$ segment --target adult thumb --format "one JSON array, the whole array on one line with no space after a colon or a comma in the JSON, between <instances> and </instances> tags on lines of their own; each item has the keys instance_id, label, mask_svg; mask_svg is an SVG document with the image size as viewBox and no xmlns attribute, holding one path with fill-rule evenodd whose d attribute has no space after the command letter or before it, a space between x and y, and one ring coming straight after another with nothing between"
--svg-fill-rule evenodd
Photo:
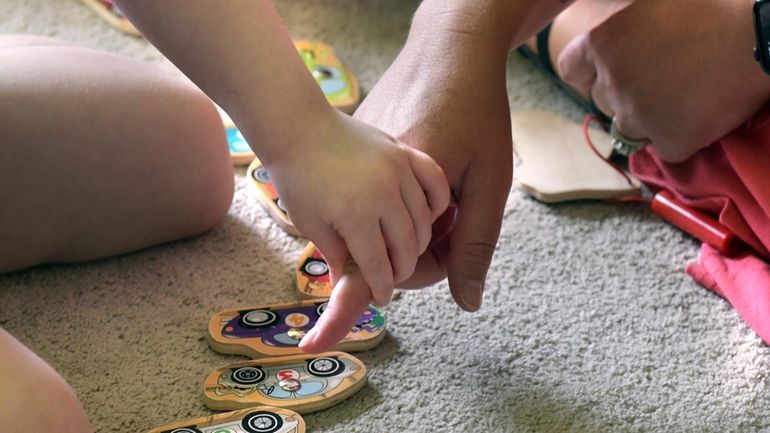
<instances>
[{"instance_id":1,"label":"adult thumb","mask_svg":"<svg viewBox=\"0 0 770 433\"><path fill-rule=\"evenodd\" d=\"M497 176L490 176L488 171L478 170L475 176L469 176L463 187L462 194L459 199L455 224L451 234L447 273L451 292L456 303L466 311L475 311L480 309L487 272L490 266L500 231L504 209L511 183L509 170ZM479 172L484 176L478 176Z\"/></svg>"}]
</instances>

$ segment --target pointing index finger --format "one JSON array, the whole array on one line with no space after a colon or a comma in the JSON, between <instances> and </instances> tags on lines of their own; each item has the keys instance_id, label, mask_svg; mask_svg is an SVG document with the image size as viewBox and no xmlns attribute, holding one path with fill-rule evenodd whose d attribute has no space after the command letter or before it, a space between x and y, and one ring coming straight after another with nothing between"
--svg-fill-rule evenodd
<instances>
[{"instance_id":1,"label":"pointing index finger","mask_svg":"<svg viewBox=\"0 0 770 433\"><path fill-rule=\"evenodd\" d=\"M315 325L301 341L299 347L307 353L317 353L330 350L340 342L350 331L357 321L367 309L371 299L371 292L357 267L352 263L345 267L345 272L335 287L329 300L328 306Z\"/></svg>"}]
</instances>

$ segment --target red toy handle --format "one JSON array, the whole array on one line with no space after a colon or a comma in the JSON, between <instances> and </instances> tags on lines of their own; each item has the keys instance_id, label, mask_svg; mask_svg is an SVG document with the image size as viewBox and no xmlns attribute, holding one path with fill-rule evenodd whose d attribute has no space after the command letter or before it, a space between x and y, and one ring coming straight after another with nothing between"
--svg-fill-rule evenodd
<instances>
[{"instance_id":1,"label":"red toy handle","mask_svg":"<svg viewBox=\"0 0 770 433\"><path fill-rule=\"evenodd\" d=\"M736 235L713 218L697 210L687 206L675 198L670 192L663 190L656 194L651 203L652 211L666 221L698 239L710 245L726 256L731 256L741 251L745 245Z\"/></svg>"}]
</instances>

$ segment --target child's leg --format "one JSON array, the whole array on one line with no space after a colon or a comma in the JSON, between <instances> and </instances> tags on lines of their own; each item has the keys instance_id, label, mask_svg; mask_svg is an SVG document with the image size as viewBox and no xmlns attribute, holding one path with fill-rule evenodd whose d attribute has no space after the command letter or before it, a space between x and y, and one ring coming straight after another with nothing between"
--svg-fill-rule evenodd
<instances>
[{"instance_id":1,"label":"child's leg","mask_svg":"<svg viewBox=\"0 0 770 433\"><path fill-rule=\"evenodd\" d=\"M109 256L204 232L220 222L229 208L233 191L233 176L221 121L213 105L197 88L180 78L165 73L145 63L106 53L24 37L0 37L0 156L0 272L19 269L41 263L82 261Z\"/></svg>"},{"instance_id":2,"label":"child's leg","mask_svg":"<svg viewBox=\"0 0 770 433\"><path fill-rule=\"evenodd\" d=\"M43 36L20 34L10 34L8 35L0 35L0 49L9 48L14 48L38 46L71 46L71 44L55 39Z\"/></svg>"},{"instance_id":3,"label":"child's leg","mask_svg":"<svg viewBox=\"0 0 770 433\"><path fill-rule=\"evenodd\" d=\"M87 416L69 385L46 363L0 327L0 381L2 388L0 395L0 423L6 431L81 433L92 432Z\"/></svg>"}]
</instances>

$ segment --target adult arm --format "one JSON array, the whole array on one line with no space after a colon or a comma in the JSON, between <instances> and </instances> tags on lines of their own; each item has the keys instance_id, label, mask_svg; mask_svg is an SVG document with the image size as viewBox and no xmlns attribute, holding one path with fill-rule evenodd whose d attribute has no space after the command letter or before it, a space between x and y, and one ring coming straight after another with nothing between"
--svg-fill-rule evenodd
<instances>
[{"instance_id":1,"label":"adult arm","mask_svg":"<svg viewBox=\"0 0 770 433\"><path fill-rule=\"evenodd\" d=\"M434 232L438 234L428 251L421 257L415 275L403 286L423 286L440 280L447 276L454 299L463 309L473 311L480 307L486 276L499 235L504 208L512 180L512 150L509 108L506 87L506 58L511 47L519 45L541 28L570 3L557 0L425 0L417 10L405 47L371 92L355 115L432 156L447 174L456 204L456 214L444 217L442 227L434 226Z\"/></svg>"}]
</instances>

